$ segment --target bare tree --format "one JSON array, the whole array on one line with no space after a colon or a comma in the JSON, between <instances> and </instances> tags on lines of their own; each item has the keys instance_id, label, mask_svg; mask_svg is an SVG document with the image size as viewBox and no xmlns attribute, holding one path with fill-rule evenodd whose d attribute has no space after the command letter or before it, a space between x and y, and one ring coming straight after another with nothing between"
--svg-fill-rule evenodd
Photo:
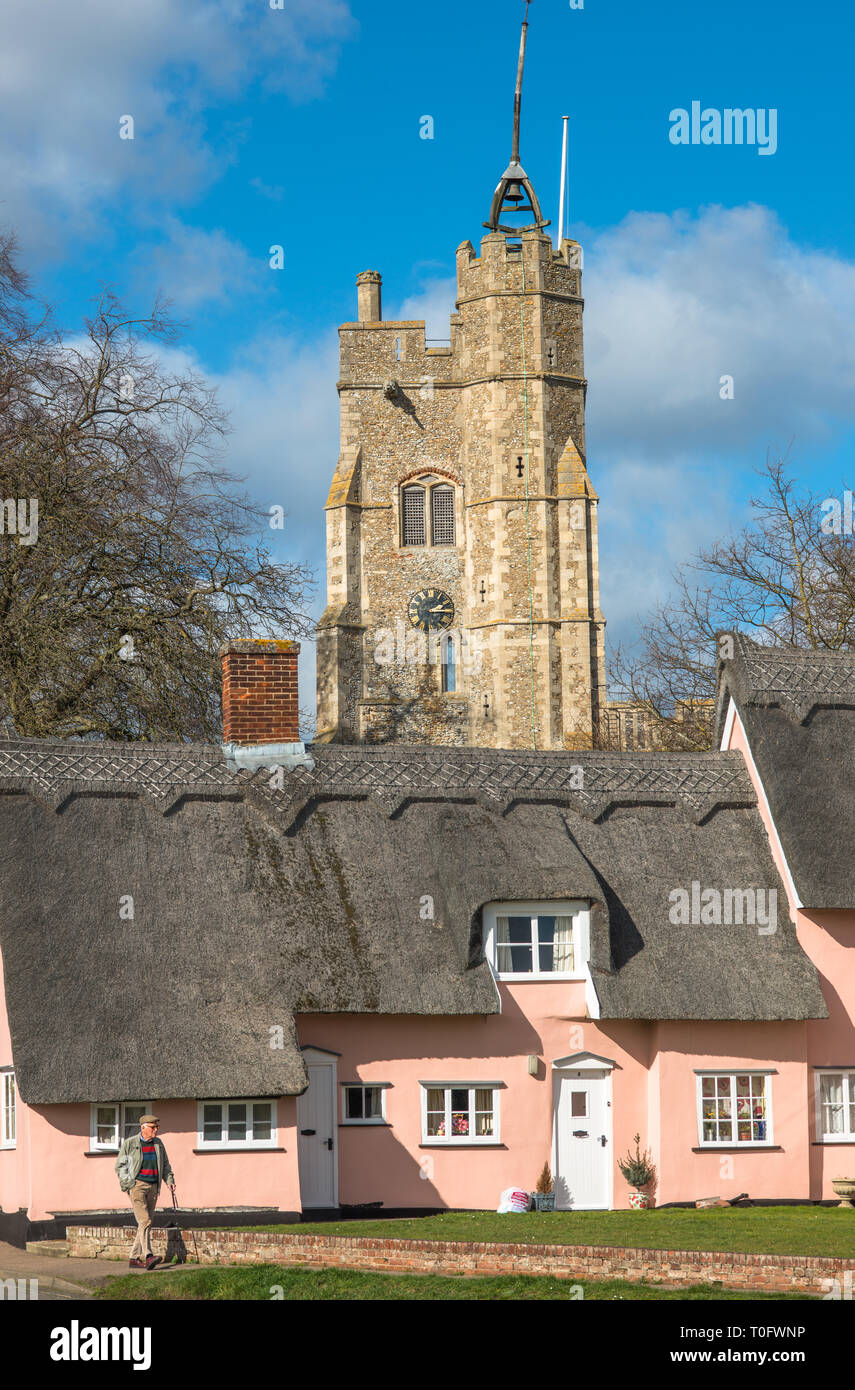
<instances>
[{"instance_id":1,"label":"bare tree","mask_svg":"<svg viewBox=\"0 0 855 1390\"><path fill-rule=\"evenodd\" d=\"M158 348L175 340L178 329L160 302L147 319L130 318L110 291L103 292L84 336L73 340L26 314L27 284L16 268L14 244L8 236L0 242L0 718L24 736L87 736L131 740L219 738L220 728L218 648L223 641L257 632L285 636L307 635L313 629L304 609L313 578L306 566L274 562L260 538L269 519L219 462L228 425L212 391L193 373L169 371Z\"/></svg>"},{"instance_id":2,"label":"bare tree","mask_svg":"<svg viewBox=\"0 0 855 1390\"><path fill-rule=\"evenodd\" d=\"M752 520L742 531L714 543L674 574L675 594L642 622L636 644L613 651L610 676L621 697L635 703L642 713L652 746L674 749L697 749L710 747L716 667L716 633L741 630L758 641L774 646L836 650L850 647L855 639L855 541L842 516L843 508L796 486L787 471L787 458L770 458L761 473L766 482L765 495L751 500Z\"/></svg>"}]
</instances>

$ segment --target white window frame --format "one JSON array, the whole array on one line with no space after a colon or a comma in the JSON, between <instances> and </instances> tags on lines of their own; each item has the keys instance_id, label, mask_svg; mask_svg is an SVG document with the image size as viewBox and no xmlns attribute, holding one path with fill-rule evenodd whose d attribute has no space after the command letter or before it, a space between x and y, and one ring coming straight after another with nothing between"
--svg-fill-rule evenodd
<instances>
[{"instance_id":1,"label":"white window frame","mask_svg":"<svg viewBox=\"0 0 855 1390\"><path fill-rule=\"evenodd\" d=\"M855 1143L855 1126L848 1123L852 1112L851 1107L855 1100L855 1067L822 1067L815 1070L815 1095L816 1137L819 1142L829 1144L837 1143L850 1144ZM824 1076L834 1076L843 1078L844 1110L844 1118L847 1122L846 1127L842 1133L829 1133L824 1130L823 1108L821 1081Z\"/></svg>"},{"instance_id":2,"label":"white window frame","mask_svg":"<svg viewBox=\"0 0 855 1390\"><path fill-rule=\"evenodd\" d=\"M563 900L555 902L520 902L492 903L484 906L483 913L485 932L485 954L495 978L506 982L587 980L590 949L590 909L585 902L574 900ZM573 920L573 947L574 971L540 971L533 920L543 916L571 916ZM497 918L501 916L529 916L532 920L532 970L524 972L507 972L498 970Z\"/></svg>"},{"instance_id":3,"label":"white window frame","mask_svg":"<svg viewBox=\"0 0 855 1390\"><path fill-rule=\"evenodd\" d=\"M92 1103L90 1109L90 1147L91 1151L118 1152L125 1136L124 1131L127 1125L126 1108L142 1108L142 1113L152 1113L152 1102L133 1101L135 1102L100 1102ZM99 1109L112 1109L115 1117L114 1132L118 1137L106 1144L98 1141L98 1113Z\"/></svg>"},{"instance_id":4,"label":"white window frame","mask_svg":"<svg viewBox=\"0 0 855 1390\"><path fill-rule=\"evenodd\" d=\"M698 1132L698 1147L705 1149L740 1148L748 1149L774 1146L772 1079L774 1071L748 1067L729 1070L708 1069L696 1072L696 1105ZM761 1139L742 1140L738 1139L738 1126L736 1080L737 1076L762 1077L764 1082L765 1137ZM702 1095L703 1080L713 1078L717 1081L723 1078L730 1078L731 1121L733 1137L729 1139L705 1140L703 1132L704 1121L703 1112L703 1101L711 1099Z\"/></svg>"},{"instance_id":5,"label":"white window frame","mask_svg":"<svg viewBox=\"0 0 855 1390\"><path fill-rule=\"evenodd\" d=\"M210 1098L197 1102L197 1148L209 1151L230 1151L237 1152L255 1149L273 1149L278 1147L278 1119L276 1098L237 1098L233 1097L228 1099ZM228 1109L229 1105L244 1105L248 1107L247 1137L241 1141L227 1138L228 1126ZM215 1141L206 1140L204 1133L204 1114L205 1106L222 1106L224 1120L221 1124L221 1135L225 1132L226 1138ZM271 1109L271 1134L269 1139L255 1139L251 1133L254 1120L254 1109L255 1105L269 1105Z\"/></svg>"},{"instance_id":6,"label":"white window frame","mask_svg":"<svg viewBox=\"0 0 855 1390\"><path fill-rule=\"evenodd\" d=\"M341 1125L353 1126L383 1125L387 1123L386 1118L386 1091L391 1083L369 1082L359 1082L355 1083L341 1083ZM364 1092L370 1088L380 1092L380 1116L353 1118L347 1116L347 1092L354 1090L359 1090L363 1092L363 1112L365 1107L364 1100Z\"/></svg>"},{"instance_id":7,"label":"white window frame","mask_svg":"<svg viewBox=\"0 0 855 1390\"><path fill-rule=\"evenodd\" d=\"M1 1067L0 1072L0 1150L16 1149L17 1115L17 1086L15 1073L13 1067Z\"/></svg>"},{"instance_id":8,"label":"white window frame","mask_svg":"<svg viewBox=\"0 0 855 1390\"><path fill-rule=\"evenodd\" d=\"M421 1087L421 1146L451 1147L467 1145L492 1146L501 1144L499 1096L502 1084L495 1081L474 1082L466 1080L454 1081L424 1081L419 1083ZM475 1112L475 1091L484 1089L492 1091L493 1134L481 1136L471 1134L455 1135L451 1133L451 1091L456 1090L465 1090L469 1092L468 1111L471 1119ZM446 1132L445 1136L427 1135L428 1093L432 1088L445 1091L445 1120Z\"/></svg>"}]
</instances>

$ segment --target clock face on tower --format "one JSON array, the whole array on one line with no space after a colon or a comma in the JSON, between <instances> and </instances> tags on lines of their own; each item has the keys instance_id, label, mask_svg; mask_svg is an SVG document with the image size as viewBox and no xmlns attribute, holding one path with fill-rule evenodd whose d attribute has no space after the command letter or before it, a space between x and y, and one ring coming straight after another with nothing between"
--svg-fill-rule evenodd
<instances>
[{"instance_id":1,"label":"clock face on tower","mask_svg":"<svg viewBox=\"0 0 855 1390\"><path fill-rule=\"evenodd\" d=\"M454 619L454 605L449 595L440 589L432 587L421 590L412 596L409 602L408 611L409 620L413 626L425 632L434 629L449 628Z\"/></svg>"}]
</instances>

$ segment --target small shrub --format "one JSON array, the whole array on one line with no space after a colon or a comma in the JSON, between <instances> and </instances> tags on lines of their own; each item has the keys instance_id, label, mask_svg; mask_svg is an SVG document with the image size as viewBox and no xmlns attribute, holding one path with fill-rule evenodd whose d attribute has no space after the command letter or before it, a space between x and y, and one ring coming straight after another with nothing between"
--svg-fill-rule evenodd
<instances>
[{"instance_id":1,"label":"small shrub","mask_svg":"<svg viewBox=\"0 0 855 1390\"><path fill-rule=\"evenodd\" d=\"M640 1133L634 1135L635 1153L629 1152L625 1159L618 1160L619 1167L628 1184L636 1188L643 1188L652 1182L657 1174L651 1159L650 1150L640 1151Z\"/></svg>"},{"instance_id":2,"label":"small shrub","mask_svg":"<svg viewBox=\"0 0 855 1390\"><path fill-rule=\"evenodd\" d=\"M549 1194L553 1189L553 1184L550 1166L546 1161L538 1179L535 1191L540 1194Z\"/></svg>"}]
</instances>

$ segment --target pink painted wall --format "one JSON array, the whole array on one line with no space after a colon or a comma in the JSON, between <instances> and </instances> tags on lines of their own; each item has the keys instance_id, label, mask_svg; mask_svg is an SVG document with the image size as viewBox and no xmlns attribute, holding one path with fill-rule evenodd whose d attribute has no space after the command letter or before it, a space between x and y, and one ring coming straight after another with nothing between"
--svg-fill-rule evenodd
<instances>
[{"instance_id":1,"label":"pink painted wall","mask_svg":"<svg viewBox=\"0 0 855 1390\"><path fill-rule=\"evenodd\" d=\"M758 798L758 806L768 836L774 860L787 889L790 916L795 923L799 942L817 969L830 1018L806 1022L805 1068L800 1086L786 1095L789 1107L804 1106L810 1198L833 1199L832 1179L855 1174L855 1145L817 1141L814 1090L814 1068L823 1066L855 1067L855 911L808 911L796 906L790 887L790 876L765 793L741 722L737 715L726 747L742 752Z\"/></svg>"},{"instance_id":2,"label":"pink painted wall","mask_svg":"<svg viewBox=\"0 0 855 1390\"><path fill-rule=\"evenodd\" d=\"M14 1149L0 1149L0 1212L15 1213L26 1208L28 1201L28 1188L27 1184L29 1151L27 1126L19 1099L17 1109L17 1143ZM13 1064L10 1036L6 1009L2 954L0 957L0 1066L5 1067Z\"/></svg>"},{"instance_id":3,"label":"pink painted wall","mask_svg":"<svg viewBox=\"0 0 855 1390\"><path fill-rule=\"evenodd\" d=\"M197 1107L195 1101L158 1101L154 1108L161 1121L161 1135L175 1174L178 1200L182 1205L201 1208L260 1206L291 1212L300 1210L296 1131L296 1098L288 1097L278 1099L278 1144L285 1152L238 1152L193 1154L197 1144ZM114 1168L116 1153L83 1157L90 1148L90 1105L29 1107L18 1101L19 1132L29 1131L31 1159L30 1168L31 1195L28 1202L22 1187L18 1201L0 1203L6 1212L25 1205L32 1220L50 1219L54 1212L130 1210L129 1198L121 1191ZM169 1191L162 1189L159 1209L172 1209ZM0 1150L0 1173L6 1155Z\"/></svg>"},{"instance_id":4,"label":"pink painted wall","mask_svg":"<svg viewBox=\"0 0 855 1390\"><path fill-rule=\"evenodd\" d=\"M804 1104L791 1103L806 1087L804 1024L648 1023L573 1020L568 1014L565 984L500 984L504 1014L481 1020L302 1015L298 1020L300 1042L340 1053L337 1082L391 1083L385 1097L388 1128L339 1126L340 1201L349 1204L382 1200L386 1206L495 1208L503 1188L518 1184L532 1191L544 1161L551 1159L553 1115L552 1062L578 1051L589 1051L617 1062L612 1076L614 1137L612 1151L615 1208L628 1208L629 1189L617 1165L639 1131L643 1147L649 1144L660 1175L657 1202L689 1201L707 1195L734 1196L747 1189L753 1197L808 1197L808 1148ZM698 1145L695 1069L739 1069L749 1064L778 1071L773 1080L774 1141L784 1152L692 1153ZM501 1148L421 1146L420 1081L500 1081ZM527 1075L527 1055L541 1058L537 1077Z\"/></svg>"}]
</instances>

